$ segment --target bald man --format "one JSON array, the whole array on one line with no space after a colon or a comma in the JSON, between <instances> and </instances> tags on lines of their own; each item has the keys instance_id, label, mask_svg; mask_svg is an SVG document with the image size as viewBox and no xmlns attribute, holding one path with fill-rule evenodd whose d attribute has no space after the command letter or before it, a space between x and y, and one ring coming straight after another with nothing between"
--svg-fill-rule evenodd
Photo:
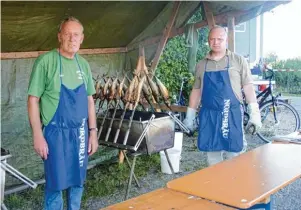
<instances>
[{"instance_id":1,"label":"bald man","mask_svg":"<svg viewBox=\"0 0 301 210\"><path fill-rule=\"evenodd\" d=\"M195 76L195 82L190 96L189 103L184 124L192 131L196 130L196 110L200 103L201 107L199 114L198 143L198 147L200 151L207 152L207 157L208 165L212 165L217 163L223 161L223 153L225 153L227 158L235 157L246 150L246 143L243 130L243 125L242 94L241 90L244 90L250 116L249 125L253 125L255 130L261 128L261 120L260 113L254 89L250 70L246 61L243 57L236 54L227 49L227 32L222 26L214 26L209 33L208 42L211 50L207 56L196 65Z\"/></svg>"}]
</instances>

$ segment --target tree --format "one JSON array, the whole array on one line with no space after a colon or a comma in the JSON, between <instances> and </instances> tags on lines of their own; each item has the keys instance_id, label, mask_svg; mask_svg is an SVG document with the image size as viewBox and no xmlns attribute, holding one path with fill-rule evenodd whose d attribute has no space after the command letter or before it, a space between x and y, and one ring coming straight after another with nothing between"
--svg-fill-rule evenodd
<instances>
[{"instance_id":1,"label":"tree","mask_svg":"<svg viewBox=\"0 0 301 210\"><path fill-rule=\"evenodd\" d=\"M169 91L170 96L174 102L178 96L180 88L181 82L181 78L185 77L189 78L188 84L184 86L183 91L184 98L188 99L190 93L194 82L194 75L188 71L188 60L187 62L188 49L185 45L184 35L171 38L166 45L162 55L159 62L156 72L156 76L163 82ZM198 31L198 45L197 58L197 62L200 60L208 53L209 49L207 42L208 30L207 28L203 28ZM192 17L187 23L193 23L202 20L201 11L202 10L198 10Z\"/></svg>"},{"instance_id":2,"label":"tree","mask_svg":"<svg viewBox=\"0 0 301 210\"><path fill-rule=\"evenodd\" d=\"M289 71L281 72L283 71L277 72L275 72L275 79L277 87L282 91L293 94L300 94L301 92L301 72L299 71ZM270 65L271 65L273 69L287 69L300 70L301 68L301 57L294 58L285 60L281 60L277 58L279 57L274 53L270 53L266 59L265 57L265 62Z\"/></svg>"}]
</instances>

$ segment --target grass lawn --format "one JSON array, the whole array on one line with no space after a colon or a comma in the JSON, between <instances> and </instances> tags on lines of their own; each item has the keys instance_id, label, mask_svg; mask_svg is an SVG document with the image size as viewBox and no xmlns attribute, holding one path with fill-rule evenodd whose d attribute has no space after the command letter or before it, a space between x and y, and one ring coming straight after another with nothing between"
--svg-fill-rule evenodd
<instances>
[{"instance_id":1,"label":"grass lawn","mask_svg":"<svg viewBox=\"0 0 301 210\"><path fill-rule=\"evenodd\" d=\"M282 96L288 96L301 97L301 94L293 94L281 92Z\"/></svg>"},{"instance_id":2,"label":"grass lawn","mask_svg":"<svg viewBox=\"0 0 301 210\"><path fill-rule=\"evenodd\" d=\"M113 164L112 161L97 166L89 170L87 174L87 180L85 184L85 190L83 196L82 203L83 209L87 209L86 201L95 197L100 197L111 194L118 188L125 188L129 174L129 168L125 160L123 164L119 164L116 160ZM43 209L44 189L44 185L39 185L35 190L31 189L25 190L21 192L5 196L4 202L8 209L18 209L22 210L35 209ZM135 169L135 173L137 177L141 177L145 176L150 169L156 167L160 164L160 158L159 154L154 154L150 156L146 155L141 156L137 159Z\"/></svg>"}]
</instances>

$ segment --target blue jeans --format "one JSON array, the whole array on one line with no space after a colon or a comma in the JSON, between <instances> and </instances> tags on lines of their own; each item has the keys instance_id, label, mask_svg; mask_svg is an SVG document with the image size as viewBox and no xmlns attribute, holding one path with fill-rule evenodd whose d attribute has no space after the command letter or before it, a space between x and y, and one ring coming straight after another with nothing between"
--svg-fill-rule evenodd
<instances>
[{"instance_id":1,"label":"blue jeans","mask_svg":"<svg viewBox=\"0 0 301 210\"><path fill-rule=\"evenodd\" d=\"M47 210L63 210L63 202L62 191L52 191L45 189L45 196L44 209ZM80 208L81 200L83 192L83 186L78 186L76 187L71 187L67 189L67 210L79 210Z\"/></svg>"}]
</instances>

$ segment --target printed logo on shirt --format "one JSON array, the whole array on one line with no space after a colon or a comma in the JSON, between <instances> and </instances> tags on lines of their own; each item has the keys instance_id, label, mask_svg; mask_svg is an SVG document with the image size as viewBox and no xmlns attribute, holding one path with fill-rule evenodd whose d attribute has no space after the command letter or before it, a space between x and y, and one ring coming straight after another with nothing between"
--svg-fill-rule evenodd
<instances>
[{"instance_id":1,"label":"printed logo on shirt","mask_svg":"<svg viewBox=\"0 0 301 210\"><path fill-rule=\"evenodd\" d=\"M83 78L84 75L84 72L79 70L76 71L76 72L78 76L78 79L83 80L84 76Z\"/></svg>"},{"instance_id":2,"label":"printed logo on shirt","mask_svg":"<svg viewBox=\"0 0 301 210\"><path fill-rule=\"evenodd\" d=\"M230 99L225 99L224 101L224 105L222 115L223 115L222 120L222 129L221 127L223 137L227 139L228 139L229 129L229 115L230 103Z\"/></svg>"},{"instance_id":3,"label":"printed logo on shirt","mask_svg":"<svg viewBox=\"0 0 301 210\"><path fill-rule=\"evenodd\" d=\"M79 137L80 142L79 153L79 163L80 167L83 167L86 154L86 149L85 138L86 140L85 136L86 132L85 134L85 126L86 120L87 119L83 118L81 128L80 126L79 133L80 134Z\"/></svg>"}]
</instances>

